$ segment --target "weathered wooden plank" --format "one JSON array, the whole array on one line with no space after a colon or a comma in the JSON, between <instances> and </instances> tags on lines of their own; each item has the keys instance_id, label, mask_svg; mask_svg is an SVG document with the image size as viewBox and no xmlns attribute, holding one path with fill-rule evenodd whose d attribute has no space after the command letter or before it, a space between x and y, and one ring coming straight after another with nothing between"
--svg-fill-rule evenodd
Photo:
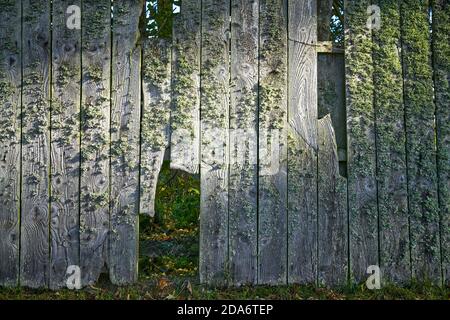
<instances>
[{"instance_id":1,"label":"weathered wooden plank","mask_svg":"<svg viewBox=\"0 0 450 320\"><path fill-rule=\"evenodd\" d=\"M83 285L95 284L108 259L108 236L110 219L109 214L109 201L110 173L109 160L110 138L110 111L111 29L110 25L111 17L111 0L83 0L82 15L82 95L81 118L81 165L80 188L80 265Z\"/></svg>"},{"instance_id":2,"label":"weathered wooden plank","mask_svg":"<svg viewBox=\"0 0 450 320\"><path fill-rule=\"evenodd\" d=\"M23 1L23 89L22 124L22 183L21 228L21 254L20 281L21 285L32 287L43 287L48 285L50 269L49 262L49 188L50 142L49 129L50 107L50 6L50 1Z\"/></svg>"},{"instance_id":3,"label":"weathered wooden plank","mask_svg":"<svg viewBox=\"0 0 450 320\"><path fill-rule=\"evenodd\" d=\"M172 90L173 108L171 118L171 144L170 148L171 168L183 170L192 174L199 174L200 157L199 153L200 149L200 60L201 26L201 0L183 0L181 7L181 13L174 15L173 28L173 63L172 67L173 73Z\"/></svg>"},{"instance_id":4,"label":"weathered wooden plank","mask_svg":"<svg viewBox=\"0 0 450 320\"><path fill-rule=\"evenodd\" d=\"M401 27L403 62L406 138L407 144L408 190L410 225L411 256L413 277L420 280L429 280L437 283L441 280L439 232L439 211L437 189L435 126L435 111L431 62L429 0L401 0Z\"/></svg>"},{"instance_id":5,"label":"weathered wooden plank","mask_svg":"<svg viewBox=\"0 0 450 320\"><path fill-rule=\"evenodd\" d=\"M318 19L317 23L318 27L318 41L328 41L332 40L331 37L330 23L332 15L333 4L333 0L318 0L317 3Z\"/></svg>"},{"instance_id":6,"label":"weathered wooden plank","mask_svg":"<svg viewBox=\"0 0 450 320\"><path fill-rule=\"evenodd\" d=\"M339 161L335 136L331 116L328 115L318 121L318 137L319 141L318 150L318 243L319 250L318 257L318 281L319 285L331 287L337 287L346 285L348 277L348 222L347 199L347 181L339 174Z\"/></svg>"},{"instance_id":7,"label":"weathered wooden plank","mask_svg":"<svg viewBox=\"0 0 450 320\"><path fill-rule=\"evenodd\" d=\"M68 29L67 24L69 16L66 12L69 6L74 5L80 7L80 1L56 0L53 2L52 67L52 81L51 85L52 95L51 118L51 195L50 199L51 229L51 256L50 287L54 289L66 286L66 272L69 265L79 265L79 200L80 140L79 133L81 64L80 63L81 29Z\"/></svg>"},{"instance_id":8,"label":"weathered wooden plank","mask_svg":"<svg viewBox=\"0 0 450 320\"><path fill-rule=\"evenodd\" d=\"M138 246L139 179L139 159L141 92L141 48L138 42L139 38L139 21L143 6L143 0L130 0L114 3L113 11L112 88L111 125L111 191L110 206L111 210L109 271L111 281L115 284L126 284L137 280Z\"/></svg>"},{"instance_id":9,"label":"weathered wooden plank","mask_svg":"<svg viewBox=\"0 0 450 320\"><path fill-rule=\"evenodd\" d=\"M201 77L201 188L200 227L200 278L201 283L216 284L224 284L228 279L228 218L229 138L229 84L230 80L229 63L229 32L230 0L203 0L202 5L202 54Z\"/></svg>"},{"instance_id":10,"label":"weathered wooden plank","mask_svg":"<svg viewBox=\"0 0 450 320\"><path fill-rule=\"evenodd\" d=\"M345 93L345 56L342 54L318 54L318 118L321 119L330 113L335 135L338 149L339 161L341 162L340 171L343 176L347 175L345 164L347 156L347 139Z\"/></svg>"},{"instance_id":11,"label":"weathered wooden plank","mask_svg":"<svg viewBox=\"0 0 450 320\"><path fill-rule=\"evenodd\" d=\"M145 42L144 46L143 67L143 101L141 137L140 191L140 213L154 216L156 188L159 174L164 158L165 151L169 144L170 116L170 107L171 62L171 44L166 40L151 39Z\"/></svg>"},{"instance_id":12,"label":"weathered wooden plank","mask_svg":"<svg viewBox=\"0 0 450 320\"><path fill-rule=\"evenodd\" d=\"M288 282L293 283L317 283L317 258L318 254L317 239L317 123L317 54L315 46L317 42L317 2L306 0L288 0L289 19L288 31L289 43L289 60L288 81L289 85L288 98L288 118L289 122L288 139L288 163L287 167L288 175Z\"/></svg>"},{"instance_id":13,"label":"weathered wooden plank","mask_svg":"<svg viewBox=\"0 0 450 320\"><path fill-rule=\"evenodd\" d=\"M450 1L446 0L435 0L433 3L433 56L435 96L437 125L438 163L438 177L439 199L441 218L441 241L442 263L444 282L447 286L450 284L450 107L450 85L449 81L450 77Z\"/></svg>"},{"instance_id":14,"label":"weathered wooden plank","mask_svg":"<svg viewBox=\"0 0 450 320\"><path fill-rule=\"evenodd\" d=\"M317 151L317 119L318 115L317 106L317 55L315 47L317 43L317 1L313 0L300 0L302 1L289 0L289 23L288 27L289 49L289 123L299 137L308 145Z\"/></svg>"},{"instance_id":15,"label":"weathered wooden plank","mask_svg":"<svg viewBox=\"0 0 450 320\"><path fill-rule=\"evenodd\" d=\"M346 44L346 73L348 150L348 190L349 206L351 279L358 282L365 280L367 267L371 265L379 265L378 252L378 223L375 144L375 131L373 97L372 33L365 25L368 18L367 11L370 1L364 0L349 0L345 1L346 15L345 38Z\"/></svg>"},{"instance_id":16,"label":"weathered wooden plank","mask_svg":"<svg viewBox=\"0 0 450 320\"><path fill-rule=\"evenodd\" d=\"M0 286L12 286L17 285L19 277L19 237L20 233L19 226L20 190L20 142L21 124L20 120L21 102L21 92L20 88L22 83L21 64L22 45L21 40L21 2L10 0L3 2L0 14L0 160L0 238Z\"/></svg>"},{"instance_id":17,"label":"weathered wooden plank","mask_svg":"<svg viewBox=\"0 0 450 320\"><path fill-rule=\"evenodd\" d=\"M403 89L400 42L400 14L398 2L387 0L380 0L376 2L382 13L382 28L373 31L373 39L374 43L373 52L374 74L374 105L376 124L376 137L378 196L379 224L380 266L382 270L383 282L404 283L410 281L411 277L410 270L409 225L408 221L406 151L405 141L404 118Z\"/></svg>"},{"instance_id":18,"label":"weathered wooden plank","mask_svg":"<svg viewBox=\"0 0 450 320\"><path fill-rule=\"evenodd\" d=\"M258 282L262 284L281 284L287 282L287 59L287 0L261 0L260 5L260 30L259 113L259 186L258 195L259 199L258 240Z\"/></svg>"},{"instance_id":19,"label":"weathered wooden plank","mask_svg":"<svg viewBox=\"0 0 450 320\"><path fill-rule=\"evenodd\" d=\"M230 271L234 285L239 285L247 283L253 284L257 282L257 179L258 175L257 166L258 79L259 12L259 0L233 0L231 10L231 84L232 82L230 105L230 167L229 190Z\"/></svg>"}]
</instances>

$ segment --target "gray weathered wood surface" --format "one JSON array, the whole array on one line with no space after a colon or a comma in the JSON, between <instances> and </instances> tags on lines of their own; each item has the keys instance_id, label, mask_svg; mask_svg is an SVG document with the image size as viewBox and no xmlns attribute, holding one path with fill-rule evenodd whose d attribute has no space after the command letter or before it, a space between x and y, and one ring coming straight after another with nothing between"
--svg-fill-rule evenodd
<instances>
[{"instance_id":1,"label":"gray weathered wood surface","mask_svg":"<svg viewBox=\"0 0 450 320\"><path fill-rule=\"evenodd\" d=\"M367 9L370 4L368 0L347 0L345 4L346 12L346 24L345 28L346 44L346 82L348 149L348 195L349 207L351 280L358 282L366 279L366 270L371 265L379 265L378 252L378 218L377 201L375 127L373 97L374 99L373 82L372 41L372 32L366 27L367 15Z\"/></svg>"},{"instance_id":2,"label":"gray weathered wood surface","mask_svg":"<svg viewBox=\"0 0 450 320\"><path fill-rule=\"evenodd\" d=\"M141 129L140 190L140 214L155 215L155 200L157 183L159 174L164 158L165 151L170 142L170 102L171 97L170 93L171 79L171 43L167 40L150 39L144 43L143 54L143 104Z\"/></svg>"},{"instance_id":3,"label":"gray weathered wood surface","mask_svg":"<svg viewBox=\"0 0 450 320\"><path fill-rule=\"evenodd\" d=\"M203 231L200 236L200 279L203 283L220 284L229 280L228 262L229 252L228 236L229 218L228 214L229 152L229 87L230 79L229 64L230 26L229 15L230 5L229 0L223 0L217 1L207 0L202 2L202 35L201 96L201 165L200 169L201 185L200 227Z\"/></svg>"},{"instance_id":4,"label":"gray weathered wood surface","mask_svg":"<svg viewBox=\"0 0 450 320\"><path fill-rule=\"evenodd\" d=\"M108 272L113 284L125 285L137 280L138 244L138 213L154 215L155 191L165 149L171 148L171 167L197 174L201 170L200 281L212 285L312 283L330 287L366 281L368 265L381 265L382 283L405 283L412 278L448 284L449 274L449 82L449 0L346 1L346 51L333 49L328 28L331 1L303 0L185 0L174 20L173 39L141 39L140 24L144 6L144 0L2 1L0 16L0 262L0 285L60 288L66 284L68 265L81 265L82 286L94 285L102 272ZM68 5L81 5L82 30L68 28ZM381 29L368 29L369 4L381 6Z\"/></svg>"},{"instance_id":5,"label":"gray weathered wood surface","mask_svg":"<svg viewBox=\"0 0 450 320\"><path fill-rule=\"evenodd\" d=\"M110 111L111 51L110 0L84 0L82 7L82 94L81 117L81 162L80 185L80 265L83 285L94 284L108 261L108 238L110 223L109 207L110 169Z\"/></svg>"},{"instance_id":6,"label":"gray weathered wood surface","mask_svg":"<svg viewBox=\"0 0 450 320\"><path fill-rule=\"evenodd\" d=\"M171 168L183 170L190 173L195 174L199 173L200 159L200 78L201 22L201 13L202 4L201 0L184 0L181 6L181 12L174 17L173 28L172 102L173 108L171 116L171 131L170 164Z\"/></svg>"},{"instance_id":7,"label":"gray weathered wood surface","mask_svg":"<svg viewBox=\"0 0 450 320\"><path fill-rule=\"evenodd\" d=\"M260 38L259 101L259 173L258 196L259 200L258 239L258 284L278 284L285 283L287 279L287 126L287 63L288 57L287 28L287 0L260 0Z\"/></svg>"},{"instance_id":8,"label":"gray weathered wood surface","mask_svg":"<svg viewBox=\"0 0 450 320\"><path fill-rule=\"evenodd\" d=\"M258 216L257 199L257 183L258 173L257 169L258 151L257 129L258 113L258 56L259 34L259 0L232 0L231 7L231 80L230 105L230 148L229 205L230 271L233 283L237 285L257 282L257 222Z\"/></svg>"},{"instance_id":9,"label":"gray weathered wood surface","mask_svg":"<svg viewBox=\"0 0 450 320\"><path fill-rule=\"evenodd\" d=\"M435 95L437 126L438 176L439 198L441 221L441 254L444 283L448 286L450 283L450 107L450 59L450 34L449 30L450 26L450 1L446 0L433 1L433 58Z\"/></svg>"},{"instance_id":10,"label":"gray weathered wood surface","mask_svg":"<svg viewBox=\"0 0 450 320\"><path fill-rule=\"evenodd\" d=\"M433 87L433 75L431 61L431 46L429 27L429 0L402 0L401 5L401 18L402 54L403 67L405 115L408 177L408 197L409 205L412 276L419 280L429 280L438 284L441 279L440 256L439 221L436 162L435 109Z\"/></svg>"},{"instance_id":11,"label":"gray weathered wood surface","mask_svg":"<svg viewBox=\"0 0 450 320\"><path fill-rule=\"evenodd\" d=\"M345 83L345 56L342 54L331 54L327 53L318 55L318 89L319 93L318 100L318 117L322 118L330 113L336 138L340 167L341 175L346 176L347 172L346 164L347 158L347 133L346 122Z\"/></svg>"},{"instance_id":12,"label":"gray weathered wood surface","mask_svg":"<svg viewBox=\"0 0 450 320\"><path fill-rule=\"evenodd\" d=\"M20 231L19 219L20 197L20 170L21 162L20 158L21 110L21 87L22 83L21 66L22 45L21 40L21 2L10 0L4 2L0 15L0 239L0 286L12 286L17 285L19 277L19 247Z\"/></svg>"},{"instance_id":13,"label":"gray weathered wood surface","mask_svg":"<svg viewBox=\"0 0 450 320\"><path fill-rule=\"evenodd\" d=\"M80 160L80 97L81 67L80 53L81 41L81 30L67 28L67 21L69 16L66 12L70 5L80 6L80 1L54 0L52 7L53 11L52 54L52 79L51 88L52 92L51 111L51 186L50 207L51 257L50 288L60 288L66 286L66 273L68 266L79 265L79 192Z\"/></svg>"},{"instance_id":14,"label":"gray weathered wood surface","mask_svg":"<svg viewBox=\"0 0 450 320\"><path fill-rule=\"evenodd\" d=\"M347 284L348 270L348 221L347 198L347 181L339 174L339 161L335 136L332 122L330 114L326 116L318 121L318 230L318 284L322 286L333 287L343 286Z\"/></svg>"},{"instance_id":15,"label":"gray weathered wood surface","mask_svg":"<svg viewBox=\"0 0 450 320\"><path fill-rule=\"evenodd\" d=\"M50 1L33 1L27 0L22 2L23 6L23 22L22 37L23 50L22 61L23 65L22 118L22 178L21 223L20 282L22 286L37 287L43 287L48 285L50 272L49 257L49 194L50 140L50 73L51 64L50 57L51 53L50 18Z\"/></svg>"},{"instance_id":16,"label":"gray weathered wood surface","mask_svg":"<svg viewBox=\"0 0 450 320\"><path fill-rule=\"evenodd\" d=\"M330 24L331 18L333 14L333 0L317 0L318 22L318 26L317 30L318 34L318 41L330 41L331 39Z\"/></svg>"},{"instance_id":17,"label":"gray weathered wood surface","mask_svg":"<svg viewBox=\"0 0 450 320\"><path fill-rule=\"evenodd\" d=\"M379 236L380 265L384 282L405 283L411 279L410 270L409 229L407 195L407 174L406 161L403 88L400 40L400 9L398 3L387 0L379 0L376 4L380 6L382 14L382 28L373 31L374 93L374 103L376 130L377 180L378 184Z\"/></svg>"},{"instance_id":18,"label":"gray weathered wood surface","mask_svg":"<svg viewBox=\"0 0 450 320\"><path fill-rule=\"evenodd\" d=\"M112 50L111 139L111 157L110 234L109 269L111 281L115 284L125 284L134 282L137 278L138 248L139 177L139 158L141 99L141 47L139 43L138 25L144 2L139 0L114 3L113 17Z\"/></svg>"},{"instance_id":19,"label":"gray weathered wood surface","mask_svg":"<svg viewBox=\"0 0 450 320\"><path fill-rule=\"evenodd\" d=\"M288 81L289 85L288 96L288 119L289 123L288 136L288 163L287 167L288 173L288 282L293 283L315 283L317 279L317 257L318 253L317 238L317 106L317 55L315 46L317 42L317 2L290 0L288 4L289 20L288 29L289 58Z\"/></svg>"}]
</instances>

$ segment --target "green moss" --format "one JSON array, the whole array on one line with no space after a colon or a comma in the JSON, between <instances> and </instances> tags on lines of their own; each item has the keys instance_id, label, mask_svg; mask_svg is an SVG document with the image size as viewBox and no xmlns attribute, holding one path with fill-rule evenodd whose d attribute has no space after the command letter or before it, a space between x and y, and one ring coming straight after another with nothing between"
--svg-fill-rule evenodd
<instances>
[{"instance_id":1,"label":"green moss","mask_svg":"<svg viewBox=\"0 0 450 320\"><path fill-rule=\"evenodd\" d=\"M261 30L264 38L261 47L261 65L270 70L260 81L259 95L260 95L259 115L260 127L270 130L277 129L282 131L285 127L287 113L287 109L283 102L286 100L287 80L286 76L287 72L286 32L282 15L281 17L282 3L278 0L267 0L265 5L267 9L263 10L261 18L264 23Z\"/></svg>"},{"instance_id":2,"label":"green moss","mask_svg":"<svg viewBox=\"0 0 450 320\"><path fill-rule=\"evenodd\" d=\"M13 141L16 135L15 126L11 123L15 123L15 119L17 116L16 112L17 108L13 101L17 93L15 88L9 81L5 81L0 79L0 106L2 106L0 113L0 143Z\"/></svg>"},{"instance_id":3,"label":"green moss","mask_svg":"<svg viewBox=\"0 0 450 320\"><path fill-rule=\"evenodd\" d=\"M440 202L441 226L442 256L443 271L446 283L450 284L450 121L450 112L449 108L450 102L450 85L448 76L450 72L450 6L448 2L441 0L433 1L433 40L434 74L437 125L438 161L439 204Z\"/></svg>"},{"instance_id":4,"label":"green moss","mask_svg":"<svg viewBox=\"0 0 450 320\"><path fill-rule=\"evenodd\" d=\"M346 50L346 92L348 143L348 192L350 235L351 275L357 281L364 277L368 261L378 261L378 220L376 182L376 167L374 125L374 108L373 104L374 92L372 51L373 47L371 30L366 29L367 11L370 1L348 1L346 8L346 17L345 22L347 31L345 40Z\"/></svg>"},{"instance_id":5,"label":"green moss","mask_svg":"<svg viewBox=\"0 0 450 320\"><path fill-rule=\"evenodd\" d=\"M22 135L23 141L26 144L41 136L46 133L49 127L49 106L48 97L44 85L44 81L41 74L35 71L31 71L24 75L23 84L23 96L26 97L22 117L24 130ZM30 70L35 70L41 67L38 62L29 66Z\"/></svg>"},{"instance_id":6,"label":"green moss","mask_svg":"<svg viewBox=\"0 0 450 320\"><path fill-rule=\"evenodd\" d=\"M437 282L440 277L439 263L439 237L439 218L437 190L435 136L435 113L431 59L429 13L429 2L425 0L403 0L401 10L403 15L402 24L403 55L405 84L404 91L405 99L408 167L409 199L412 257L414 275L418 277L433 277Z\"/></svg>"},{"instance_id":7,"label":"green moss","mask_svg":"<svg viewBox=\"0 0 450 320\"><path fill-rule=\"evenodd\" d=\"M387 272L386 277L397 276L407 280L410 267L409 236L407 203L406 166L404 119L403 88L402 69L400 51L400 8L398 3L387 0L379 0L378 4L383 12L382 28L375 30L373 35L374 89L375 93L374 102L376 117L377 160L378 204L380 223L380 244L381 266Z\"/></svg>"}]
</instances>

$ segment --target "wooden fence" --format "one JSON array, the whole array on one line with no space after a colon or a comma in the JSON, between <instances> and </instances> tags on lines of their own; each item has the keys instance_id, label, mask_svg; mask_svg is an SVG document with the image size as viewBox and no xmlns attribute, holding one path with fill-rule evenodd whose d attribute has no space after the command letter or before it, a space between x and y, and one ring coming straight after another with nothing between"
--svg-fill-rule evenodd
<instances>
[{"instance_id":1,"label":"wooden fence","mask_svg":"<svg viewBox=\"0 0 450 320\"><path fill-rule=\"evenodd\" d=\"M60 288L66 285L68 266L80 266L82 285L95 284L101 272L107 272L115 285L137 281L138 241L138 213L153 214L157 179L166 148L170 147L171 167L201 176L200 257L200 282L218 285L311 283L333 287L366 280L369 265L380 265L383 283L401 283L416 279L449 284L450 155L449 32L450 5L448 0L345 0L345 51L325 49L331 1L301 0L183 0L181 13L174 15L173 39L141 39L138 31L144 1L78 0L2 0L0 10L0 285ZM381 8L381 29L366 28L371 3ZM68 27L77 11L72 5L80 7L82 29Z\"/></svg>"}]
</instances>

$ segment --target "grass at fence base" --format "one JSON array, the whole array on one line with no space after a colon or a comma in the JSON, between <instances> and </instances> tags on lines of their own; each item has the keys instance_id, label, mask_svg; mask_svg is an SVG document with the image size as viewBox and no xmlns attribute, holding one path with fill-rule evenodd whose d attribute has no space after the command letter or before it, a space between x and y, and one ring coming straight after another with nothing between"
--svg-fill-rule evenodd
<instances>
[{"instance_id":1,"label":"grass at fence base","mask_svg":"<svg viewBox=\"0 0 450 320\"><path fill-rule=\"evenodd\" d=\"M120 287L111 285L105 274L97 284L79 291L64 290L56 291L21 288L8 289L0 287L0 300L11 299L127 299L283 299L289 300L328 299L336 300L351 299L450 299L450 289L414 283L402 288L390 285L380 290L370 291L363 284L352 289L330 290L312 286L252 287L211 289L198 284L198 238L199 194L199 179L179 171L171 171L166 162L161 172L157 190L156 217L140 217L140 227L141 255L140 261L139 282L134 286Z\"/></svg>"},{"instance_id":2,"label":"grass at fence base","mask_svg":"<svg viewBox=\"0 0 450 320\"><path fill-rule=\"evenodd\" d=\"M349 299L353 300L392 299L422 300L450 300L450 289L439 288L434 286L413 284L403 288L392 286L377 290L367 290L364 285L354 289L332 290L316 288L312 286L256 287L247 287L228 289L210 289L194 284L187 279L173 281L165 277L152 281L141 281L136 285L125 287L119 287L111 286L108 281L101 281L94 287L89 287L79 291L62 290L55 292L47 290L35 290L22 288L18 289L0 289L0 300L13 299L58 299L93 300L117 300L188 299L239 299L250 300L259 299L292 300L344 300Z\"/></svg>"}]
</instances>

